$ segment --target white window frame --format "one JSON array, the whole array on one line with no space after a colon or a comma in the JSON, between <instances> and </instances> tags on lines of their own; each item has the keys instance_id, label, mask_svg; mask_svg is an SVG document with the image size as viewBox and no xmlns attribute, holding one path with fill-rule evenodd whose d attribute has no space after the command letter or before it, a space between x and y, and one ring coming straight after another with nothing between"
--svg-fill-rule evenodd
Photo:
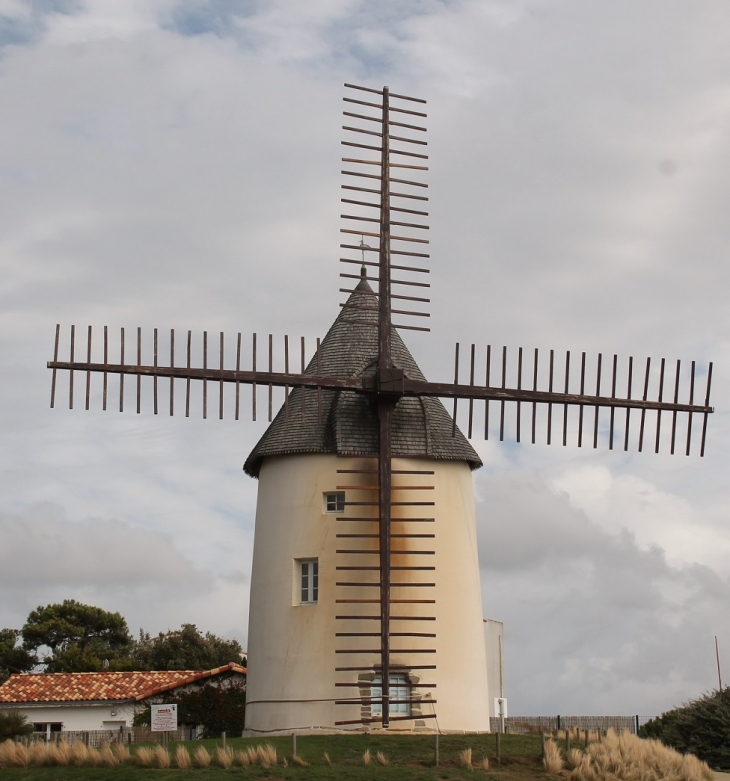
<instances>
[{"instance_id":1,"label":"white window frame","mask_svg":"<svg viewBox=\"0 0 730 781\"><path fill-rule=\"evenodd\" d=\"M345 492L341 491L335 491L333 492L325 492L323 496L324 512L328 514L340 514L344 513Z\"/></svg>"},{"instance_id":2,"label":"white window frame","mask_svg":"<svg viewBox=\"0 0 730 781\"><path fill-rule=\"evenodd\" d=\"M411 716L411 702L392 703L393 700L408 700L412 699L411 692L411 687L408 675L401 673L390 673L390 696L391 704L389 710L391 715L407 716ZM382 697L382 675L376 675L371 684L371 715L378 715L382 714L382 702L377 700Z\"/></svg>"},{"instance_id":3,"label":"white window frame","mask_svg":"<svg viewBox=\"0 0 730 781\"><path fill-rule=\"evenodd\" d=\"M304 605L318 603L319 589L319 563L317 558L298 560L296 569L297 577L297 583L298 603Z\"/></svg>"}]
</instances>

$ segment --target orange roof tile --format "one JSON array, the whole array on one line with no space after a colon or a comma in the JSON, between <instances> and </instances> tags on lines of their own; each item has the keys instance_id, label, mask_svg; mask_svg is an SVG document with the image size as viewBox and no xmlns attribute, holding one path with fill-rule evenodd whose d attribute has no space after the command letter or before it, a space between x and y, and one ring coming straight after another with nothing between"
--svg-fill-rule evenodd
<instances>
[{"instance_id":1,"label":"orange roof tile","mask_svg":"<svg viewBox=\"0 0 730 781\"><path fill-rule=\"evenodd\" d=\"M0 688L0 703L96 701L140 700L200 680L227 672L246 674L246 668L232 662L227 665L207 671L162 671L19 674L12 675Z\"/></svg>"}]
</instances>

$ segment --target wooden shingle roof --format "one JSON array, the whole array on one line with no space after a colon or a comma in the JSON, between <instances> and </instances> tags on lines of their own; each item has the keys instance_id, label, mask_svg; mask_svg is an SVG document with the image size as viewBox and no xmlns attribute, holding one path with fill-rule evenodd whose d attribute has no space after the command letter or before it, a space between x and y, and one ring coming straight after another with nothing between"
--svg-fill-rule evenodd
<instances>
[{"instance_id":1,"label":"wooden shingle roof","mask_svg":"<svg viewBox=\"0 0 730 781\"><path fill-rule=\"evenodd\" d=\"M0 688L0 703L38 703L85 702L141 700L175 688L218 675L230 672L246 675L246 668L234 662L208 671L156 671L20 674L12 675Z\"/></svg>"},{"instance_id":2,"label":"wooden shingle roof","mask_svg":"<svg viewBox=\"0 0 730 781\"><path fill-rule=\"evenodd\" d=\"M246 460L244 469L249 476L257 477L264 458L275 455L321 453L348 455L376 455L378 451L378 426L377 411L366 396L350 391L322 391L322 416L318 423L318 393L309 390L305 396L305 422L301 417L301 388L290 393L288 420L283 407ZM394 413L392 438L394 456L467 461L474 470L482 465L480 458L459 429L452 435L452 420L440 400L428 397L399 399ZM372 307L375 300L367 281L362 279L321 343L319 372L324 375L350 377L375 374L378 350L378 332L376 327L348 322L354 320L377 323L377 312L359 307ZM395 328L392 337L393 361L410 379L426 379ZM305 369L306 374L317 375L318 368L316 355Z\"/></svg>"}]
</instances>

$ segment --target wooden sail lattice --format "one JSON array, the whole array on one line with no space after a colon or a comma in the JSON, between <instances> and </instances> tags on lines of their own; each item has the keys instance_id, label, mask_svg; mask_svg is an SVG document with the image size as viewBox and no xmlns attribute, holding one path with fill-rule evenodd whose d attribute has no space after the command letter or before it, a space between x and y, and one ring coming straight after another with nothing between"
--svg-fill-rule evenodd
<instances>
[{"instance_id":1,"label":"wooden sail lattice","mask_svg":"<svg viewBox=\"0 0 730 781\"><path fill-rule=\"evenodd\" d=\"M95 340L90 325L78 350L76 328L70 327L67 362L60 359L60 325L56 330L52 372L51 407L56 405L58 371L69 372L69 408L74 406L80 376L87 411L92 399L91 375L101 374L101 406L123 410L130 390L124 378L132 376L135 412L142 411L143 377L152 379L152 411L191 414L193 381L202 384L202 416L241 418L244 401L241 386L251 386L251 417L256 421L259 390L265 390L267 418L272 421L275 387L283 390L283 416L323 416L323 391L350 391L370 397L378 411L378 450L362 469L340 470L341 488L356 496L337 518L337 608L338 674L371 671L381 676L380 715L338 722L388 724L400 717L391 713L390 679L399 669L432 671L436 666L422 659L436 652L432 592L436 582L434 565L423 562L435 554L435 535L430 529L439 509L414 493L433 491L432 471L393 468L392 419L398 401L411 396L453 399L452 435L456 435L457 415L464 414L469 438L497 432L501 442L511 428L516 440L553 443L629 448L631 441L660 453L662 432L669 428L667 449L674 455L679 437L687 456L699 436L698 454L704 457L713 363L707 366L702 392L698 385L701 375L694 361L683 371L680 363L620 361L615 355L606 361L568 354L558 360L551 349L546 361L521 349L508 361L507 348L479 351L471 344L465 372L460 347L456 344L454 382L435 383L409 376L393 362L392 329L427 331L427 237L426 183L421 178L427 170L423 100L348 84L344 146L359 157L343 157L343 280L373 281L378 289L358 287L360 304L347 301L343 321L377 330L377 366L368 376L336 376L320 369L319 339L308 369L305 339L275 343L270 334L262 349L257 335L194 339L190 330L180 341L174 331L127 334L123 328L112 346L107 326ZM336 702L373 706L374 697L347 692L362 685L343 674L336 686L345 693ZM426 674L411 688L427 690L435 687ZM423 606L423 613L398 612L403 604ZM418 541L419 548L407 552L399 546L405 540ZM299 405L290 403L291 390L299 389ZM370 605L369 613L346 608L353 605ZM393 654L408 663L390 664ZM110 375L118 377L118 387L111 388Z\"/></svg>"}]
</instances>

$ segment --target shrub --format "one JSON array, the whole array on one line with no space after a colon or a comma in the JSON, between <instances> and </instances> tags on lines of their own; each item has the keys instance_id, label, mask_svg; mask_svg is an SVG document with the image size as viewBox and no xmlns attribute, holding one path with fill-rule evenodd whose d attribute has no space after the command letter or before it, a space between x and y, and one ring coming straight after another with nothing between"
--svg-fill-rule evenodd
<instances>
[{"instance_id":1,"label":"shrub","mask_svg":"<svg viewBox=\"0 0 730 781\"><path fill-rule=\"evenodd\" d=\"M168 697L166 701L178 706L178 724L203 725L203 738L218 738L224 730L229 734L240 734L244 724L246 693L240 686L233 686L224 689L211 684L200 687L200 689ZM150 710L148 705L145 710L137 715L134 722L136 726L148 725L150 721Z\"/></svg>"},{"instance_id":2,"label":"shrub","mask_svg":"<svg viewBox=\"0 0 730 781\"><path fill-rule=\"evenodd\" d=\"M722 690L707 694L644 725L646 735L659 738L664 744L684 753L691 753L714 768L724 770L730 770L730 687Z\"/></svg>"},{"instance_id":3,"label":"shrub","mask_svg":"<svg viewBox=\"0 0 730 781\"><path fill-rule=\"evenodd\" d=\"M661 740L664 732L672 726L676 720L678 710L674 709L664 713L659 717L650 720L640 727L638 734L640 738L653 738Z\"/></svg>"},{"instance_id":4,"label":"shrub","mask_svg":"<svg viewBox=\"0 0 730 781\"><path fill-rule=\"evenodd\" d=\"M32 734L34 728L32 724L28 722L27 718L17 710L0 710L0 741L18 736L28 735Z\"/></svg>"}]
</instances>

